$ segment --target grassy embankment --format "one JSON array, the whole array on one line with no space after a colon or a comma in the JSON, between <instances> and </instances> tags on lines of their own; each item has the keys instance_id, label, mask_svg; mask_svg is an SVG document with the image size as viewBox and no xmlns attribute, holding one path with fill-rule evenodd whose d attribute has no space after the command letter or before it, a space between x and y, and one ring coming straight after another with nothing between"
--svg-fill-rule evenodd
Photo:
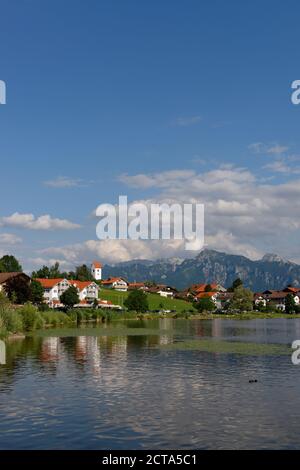
<instances>
[{"instance_id":1,"label":"grassy embankment","mask_svg":"<svg viewBox=\"0 0 300 470\"><path fill-rule=\"evenodd\" d=\"M148 302L149 306L149 311L164 310L169 310L180 313L190 311L197 312L193 307L192 303L179 299L164 298L157 294L147 293ZM128 297L128 292L121 292L115 291L111 289L107 289L101 288L99 295L100 298L104 300L108 300L115 304L123 306L124 300Z\"/></svg>"}]
</instances>

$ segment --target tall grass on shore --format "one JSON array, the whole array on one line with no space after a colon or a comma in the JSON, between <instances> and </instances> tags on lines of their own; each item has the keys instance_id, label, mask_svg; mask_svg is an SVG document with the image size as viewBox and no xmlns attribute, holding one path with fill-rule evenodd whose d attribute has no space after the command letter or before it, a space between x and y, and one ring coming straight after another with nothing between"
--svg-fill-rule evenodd
<instances>
[{"instance_id":1,"label":"tall grass on shore","mask_svg":"<svg viewBox=\"0 0 300 470\"><path fill-rule=\"evenodd\" d=\"M40 312L37 307L29 303L23 306L15 309L4 295L0 293L0 337L4 337L11 334L15 334L30 331L47 327L53 327L70 324L72 321L70 317L62 312L54 311L50 311Z\"/></svg>"},{"instance_id":2,"label":"tall grass on shore","mask_svg":"<svg viewBox=\"0 0 300 470\"><path fill-rule=\"evenodd\" d=\"M52 327L68 326L89 322L97 322L101 323L108 322L118 319L133 319L137 318L137 312L122 312L106 311L99 309L70 309L67 313L60 311L41 308L40 309L30 303L28 303L21 307L14 307L9 301L6 296L0 293L0 339L9 335L21 333Z\"/></svg>"}]
</instances>

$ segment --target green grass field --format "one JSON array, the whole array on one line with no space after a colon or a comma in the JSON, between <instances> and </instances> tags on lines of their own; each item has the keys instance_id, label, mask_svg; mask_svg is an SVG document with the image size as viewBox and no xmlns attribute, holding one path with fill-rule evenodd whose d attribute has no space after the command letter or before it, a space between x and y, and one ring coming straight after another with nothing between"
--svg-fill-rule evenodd
<instances>
[{"instance_id":1,"label":"green grass field","mask_svg":"<svg viewBox=\"0 0 300 470\"><path fill-rule=\"evenodd\" d=\"M167 310L173 310L177 312L187 311L193 308L192 303L187 302L183 300L177 299L164 298L156 294L147 293L148 301L150 310L158 310L162 309ZM119 292L112 289L107 289L101 288L99 295L100 299L106 300L110 300L113 304L117 304L123 306L124 299L128 296L128 292Z\"/></svg>"}]
</instances>

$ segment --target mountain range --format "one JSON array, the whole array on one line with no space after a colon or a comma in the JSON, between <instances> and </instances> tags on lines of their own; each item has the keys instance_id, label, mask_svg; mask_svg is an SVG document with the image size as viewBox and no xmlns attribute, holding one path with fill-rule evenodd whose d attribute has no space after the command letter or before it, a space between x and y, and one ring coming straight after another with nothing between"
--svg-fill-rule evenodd
<instances>
[{"instance_id":1,"label":"mountain range","mask_svg":"<svg viewBox=\"0 0 300 470\"><path fill-rule=\"evenodd\" d=\"M244 256L228 254L212 250L205 249L191 259L172 258L153 261L145 260L133 260L103 267L103 277L116 276L124 277L130 282L138 282L149 280L170 285L179 289L184 289L192 284L217 282L228 288L236 278L241 278L245 286L256 292L263 291L267 289L280 289L289 285L300 286L300 265L281 258L277 255L267 253L262 259L253 261Z\"/></svg>"}]
</instances>

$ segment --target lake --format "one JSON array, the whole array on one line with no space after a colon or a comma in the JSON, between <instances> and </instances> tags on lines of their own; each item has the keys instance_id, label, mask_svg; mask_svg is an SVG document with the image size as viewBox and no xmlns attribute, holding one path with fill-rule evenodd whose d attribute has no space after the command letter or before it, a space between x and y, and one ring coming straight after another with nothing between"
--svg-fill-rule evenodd
<instances>
[{"instance_id":1,"label":"lake","mask_svg":"<svg viewBox=\"0 0 300 470\"><path fill-rule=\"evenodd\" d=\"M7 340L7 364L0 366L0 449L229 449L295 449L300 447L300 366L292 365L290 345L296 339L300 339L300 319L232 320L221 319L201 320L163 319L159 320L116 322L98 327L42 331L24 339Z\"/></svg>"}]
</instances>

